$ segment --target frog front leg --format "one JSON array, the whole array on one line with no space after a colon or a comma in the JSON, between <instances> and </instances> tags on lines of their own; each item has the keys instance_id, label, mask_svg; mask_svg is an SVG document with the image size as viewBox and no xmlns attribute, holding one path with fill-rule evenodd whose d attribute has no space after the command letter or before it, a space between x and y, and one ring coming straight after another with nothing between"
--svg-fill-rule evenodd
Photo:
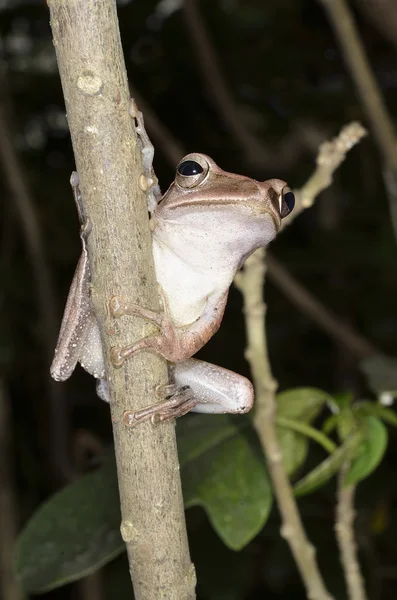
<instances>
[{"instance_id":1,"label":"frog front leg","mask_svg":"<svg viewBox=\"0 0 397 600\"><path fill-rule=\"evenodd\" d=\"M163 312L156 312L132 303L117 296L113 297L109 304L110 313L115 317L120 317L124 315L136 315L152 322L159 327L161 333L146 337L127 347L112 347L111 352L111 360L116 367L120 367L127 358L142 350L148 350L156 352L168 361L176 363L188 359L201 349L220 327L228 295L228 289L208 298L203 312L195 322L187 326L181 327L175 326L169 312L165 295L161 292Z\"/></svg>"},{"instance_id":2,"label":"frog front leg","mask_svg":"<svg viewBox=\"0 0 397 600\"><path fill-rule=\"evenodd\" d=\"M130 105L130 114L135 121L135 127L142 158L143 173L139 181L141 189L146 192L148 210L152 215L161 197L161 191L156 177L153 168L154 148L147 133L145 128L143 114L138 108L133 98L131 98Z\"/></svg>"}]
</instances>

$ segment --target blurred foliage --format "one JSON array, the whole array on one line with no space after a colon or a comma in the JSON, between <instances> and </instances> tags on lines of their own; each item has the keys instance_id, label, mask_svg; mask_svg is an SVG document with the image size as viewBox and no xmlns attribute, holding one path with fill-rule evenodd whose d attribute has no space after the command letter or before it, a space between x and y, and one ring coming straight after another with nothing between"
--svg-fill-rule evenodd
<instances>
[{"instance_id":1,"label":"blurred foliage","mask_svg":"<svg viewBox=\"0 0 397 600\"><path fill-rule=\"evenodd\" d=\"M198 3L241 120L280 164L252 164L216 112L208 86L204 86L182 10L175 3L150 0L119 1L120 28L130 81L186 150L206 152L224 169L259 178L282 177L293 187L301 185L312 171L318 143L335 135L346 121L366 119L332 32L316 0L202 0ZM358 486L357 521L359 548L371 600L387 600L395 598L394 568L397 562L397 490L395 468L397 449L394 428L386 430L384 423L395 426L395 413L372 400L396 389L395 360L378 357L362 365L344 346L335 343L268 281L266 291L268 306L268 338L273 371L280 386L280 406L299 406L298 398L282 399L299 385L326 390L312 415L284 413L289 418L333 437L339 448L327 457L322 447L294 429L278 426L289 472L300 482L322 468L321 488L298 501L330 590L341 600L345 595L334 539L335 469L323 469L354 435L361 435L349 476L356 481L367 476ZM286 546L280 538L278 510L270 508L267 477L255 438L238 420L224 419L222 426L201 417L184 417L178 425L181 455L190 457L182 468L187 504L201 504L187 511L190 544L199 579L198 600L304 599L302 585ZM396 249L378 152L370 136L349 154L330 188L272 244L272 250L305 286L344 320L367 337L385 357L397 356L396 278ZM80 249L77 220L68 182L74 163L51 36L47 5L40 0L1 0L0 5L0 59L7 65L8 97L16 146L28 181L54 283L59 320ZM0 363L12 400L16 485L21 523L25 523L61 484L56 469L59 451L52 434L56 415L48 400L48 360L43 351L43 325L37 306L37 287L5 172L0 164L1 229L0 264L2 279L0 326ZM80 442L85 431L103 447L112 443L108 407L96 398L93 380L79 368L63 388L68 399L64 433L75 467L84 472L97 463L97 445ZM249 376L243 353L245 342L240 296L232 289L222 328L199 356ZM396 118L397 80L395 49L357 5L356 17L370 60L392 116ZM101 570L103 597L110 598L131 594L124 555ZM173 178L173 170L160 145L156 150L155 168L164 190ZM48 598L73 598L76 592L72 585L49 592ZM99 481L102 466L70 485L83 485L83 481ZM59 519L46 520L50 535L67 515L67 505ZM323 404L338 405L339 412L328 417ZM241 521L241 530L229 527L227 517ZM282 142L295 149L291 155L278 151ZM245 493L258 482L257 496ZM182 450L186 429L190 448ZM243 523L244 510L251 517ZM2 88L0 101L7 101Z\"/></svg>"},{"instance_id":2,"label":"blurred foliage","mask_svg":"<svg viewBox=\"0 0 397 600\"><path fill-rule=\"evenodd\" d=\"M178 424L177 432L185 508L200 505L204 507L215 530L224 543L233 550L241 550L256 537L267 521L272 504L272 492L262 452L249 420L244 417L190 415ZM123 551L124 547L119 531L120 515L115 461L107 458L101 467L65 487L44 503L32 516L19 537L16 555L16 571L19 583L26 592L42 593L74 581L94 572ZM367 402L354 405L348 395L335 400L317 389L292 389L279 394L277 401L277 420L280 435L284 431L293 431L293 436L279 435L283 457L300 457L297 461L289 460L285 466L292 477L304 461L309 440L299 427L303 422L306 428L317 417L326 400L334 407L340 404L341 408L325 426L328 431L343 424L342 446L331 449L331 454L294 486L296 495L308 494L322 486L339 471L344 463L350 464L345 477L346 484L356 483L371 474L383 457L387 443L387 430L380 419L372 415L374 404ZM388 409L383 408L383 416L396 416Z\"/></svg>"}]
</instances>

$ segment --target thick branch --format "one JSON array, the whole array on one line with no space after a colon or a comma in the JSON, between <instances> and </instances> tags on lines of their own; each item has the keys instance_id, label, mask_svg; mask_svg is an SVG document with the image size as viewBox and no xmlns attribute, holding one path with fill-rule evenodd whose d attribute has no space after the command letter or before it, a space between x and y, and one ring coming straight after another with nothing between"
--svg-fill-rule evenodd
<instances>
[{"instance_id":1,"label":"thick branch","mask_svg":"<svg viewBox=\"0 0 397 600\"><path fill-rule=\"evenodd\" d=\"M115 369L108 358L111 346L123 346L150 333L153 327L132 316L116 320L109 316L108 301L116 294L152 309L158 309L157 296L145 197L138 184L142 170L141 159L129 110L129 94L119 35L115 0L49 0L52 27L71 134L84 202L84 208L93 228L87 241L92 279L92 303L100 328L111 398L111 409L119 483L122 518L121 531L126 544L136 600L193 600L195 576L188 549L174 428L173 423L166 423L157 428L146 422L131 430L123 419L124 411L140 409L156 400L154 391L157 385L166 381L167 371L165 362L153 354L142 353L127 361L121 369Z\"/></svg>"},{"instance_id":2,"label":"thick branch","mask_svg":"<svg viewBox=\"0 0 397 600\"><path fill-rule=\"evenodd\" d=\"M344 479L349 465L345 464L341 470L338 477L338 484L337 501L335 530L340 552L340 556L345 576L348 592L349 600L367 600L364 582L360 569L357 553L357 548L355 538L354 528L355 512L354 507L355 485L344 485Z\"/></svg>"}]
</instances>

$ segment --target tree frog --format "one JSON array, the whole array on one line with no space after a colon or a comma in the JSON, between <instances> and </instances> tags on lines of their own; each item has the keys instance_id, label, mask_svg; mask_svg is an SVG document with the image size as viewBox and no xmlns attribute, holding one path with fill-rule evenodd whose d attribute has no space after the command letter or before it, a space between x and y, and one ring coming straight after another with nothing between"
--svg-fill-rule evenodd
<instances>
[{"instance_id":1,"label":"tree frog","mask_svg":"<svg viewBox=\"0 0 397 600\"><path fill-rule=\"evenodd\" d=\"M158 313L131 303L126 299L114 296L109 303L111 313L116 319L131 313L156 323L160 333L142 339L125 348L111 348L111 362L119 368L127 358L142 350L154 351L169 361L173 383L162 390L162 401L148 408L128 414L128 424L134 425L144 420L161 421L179 416L191 410L206 413L243 413L249 411L253 403L253 388L249 380L226 369L191 358L214 334L221 324L229 289L236 272L257 248L267 246L276 235L283 219L292 211L295 202L293 193L284 181L277 179L260 182L245 176L223 171L209 156L199 153L188 154L178 164L174 181L162 197L152 168L153 148L145 130L142 115L133 104L132 112L143 157L144 173L141 178L141 187L147 192L155 270L162 302L162 311ZM70 376L78 362L98 380L97 391L101 398L109 400L99 329L90 302L90 275L86 244L91 224L84 219L77 176L74 172L71 182L82 225L81 232L82 252L69 293L51 371L54 380L63 381Z\"/></svg>"}]
</instances>

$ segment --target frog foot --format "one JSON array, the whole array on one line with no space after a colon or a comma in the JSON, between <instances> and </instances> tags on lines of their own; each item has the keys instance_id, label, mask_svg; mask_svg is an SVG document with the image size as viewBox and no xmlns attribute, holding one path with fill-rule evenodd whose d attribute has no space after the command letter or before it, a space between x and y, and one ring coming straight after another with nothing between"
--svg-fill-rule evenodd
<instances>
[{"instance_id":1,"label":"frog foot","mask_svg":"<svg viewBox=\"0 0 397 600\"><path fill-rule=\"evenodd\" d=\"M175 419L186 414L196 406L197 402L193 395L189 386L185 386L180 388L168 398L158 403L137 411L126 411L123 416L124 423L130 427L134 427L140 423L149 420L154 426L162 422Z\"/></svg>"},{"instance_id":2,"label":"frog foot","mask_svg":"<svg viewBox=\"0 0 397 600\"><path fill-rule=\"evenodd\" d=\"M180 339L178 332L169 316L163 300L164 312L157 312L126 301L115 295L110 301L109 305L110 313L116 318L125 315L134 315L139 316L153 323L159 327L160 333L143 338L131 345L123 347L112 347L110 353L110 357L112 362L115 367L121 367L127 358L142 350L150 350L157 353L170 362L177 362L186 358L184 350L181 346Z\"/></svg>"}]
</instances>

